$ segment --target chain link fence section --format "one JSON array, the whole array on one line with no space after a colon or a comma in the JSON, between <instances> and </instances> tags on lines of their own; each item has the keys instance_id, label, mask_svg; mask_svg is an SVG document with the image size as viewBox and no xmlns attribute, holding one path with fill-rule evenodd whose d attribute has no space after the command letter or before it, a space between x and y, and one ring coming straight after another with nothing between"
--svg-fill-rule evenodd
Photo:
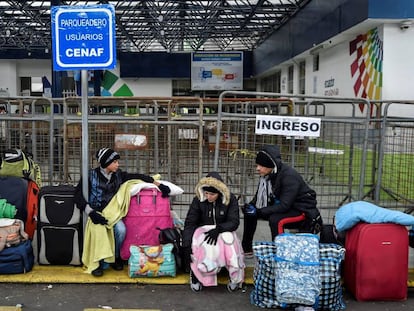
<instances>
[{"instance_id":1,"label":"chain link fence section","mask_svg":"<svg viewBox=\"0 0 414 311\"><path fill-rule=\"evenodd\" d=\"M89 108L88 115L89 154L87 163L82 163L82 147L81 98L74 97L61 99L23 97L15 98L0 98L0 105L6 106L6 113L0 115L0 149L20 148L32 153L41 167L43 185L64 183L77 184L84 164L89 168L96 166L95 153L99 148L108 147L116 149L121 154L121 170L151 174L160 174L162 179L171 181L184 189L184 194L173 198L172 207L184 218L194 195L194 188L199 179L215 169L224 177L231 190L239 199L240 206L251 199L255 195L258 179L255 162L256 152L265 144L276 144L280 146L283 161L298 170L318 195L318 204L326 222L332 222L336 211L342 204L357 200L368 200L384 207L402 210L413 210L413 155L414 151L413 120L409 115L395 117L394 111L413 106L413 102L370 102L363 99L320 97L286 94L247 92L223 92L219 99L205 99L189 97L158 98L154 97L92 97L88 99ZM320 136L316 138L255 134L256 115L316 117L321 119Z\"/></svg>"}]
</instances>

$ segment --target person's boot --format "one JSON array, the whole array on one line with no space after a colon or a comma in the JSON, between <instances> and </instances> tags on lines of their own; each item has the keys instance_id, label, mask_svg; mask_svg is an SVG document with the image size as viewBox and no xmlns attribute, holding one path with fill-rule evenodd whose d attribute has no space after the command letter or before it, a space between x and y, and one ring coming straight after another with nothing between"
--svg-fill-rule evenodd
<instances>
[{"instance_id":1,"label":"person's boot","mask_svg":"<svg viewBox=\"0 0 414 311\"><path fill-rule=\"evenodd\" d=\"M227 288L229 292L234 292L241 288L242 284L240 283L234 283L231 281L229 281L227 285Z\"/></svg>"},{"instance_id":2,"label":"person's boot","mask_svg":"<svg viewBox=\"0 0 414 311\"><path fill-rule=\"evenodd\" d=\"M100 277L103 276L104 272L102 264L100 263L98 267L99 268L97 268L91 272L92 275L96 277Z\"/></svg>"},{"instance_id":3,"label":"person's boot","mask_svg":"<svg viewBox=\"0 0 414 311\"><path fill-rule=\"evenodd\" d=\"M192 291L196 292L200 292L202 289L202 285L192 271L190 269L190 287Z\"/></svg>"},{"instance_id":4,"label":"person's boot","mask_svg":"<svg viewBox=\"0 0 414 311\"><path fill-rule=\"evenodd\" d=\"M111 264L111 267L115 270L119 271L123 270L124 263L122 259L120 258L116 258L114 263Z\"/></svg>"}]
</instances>

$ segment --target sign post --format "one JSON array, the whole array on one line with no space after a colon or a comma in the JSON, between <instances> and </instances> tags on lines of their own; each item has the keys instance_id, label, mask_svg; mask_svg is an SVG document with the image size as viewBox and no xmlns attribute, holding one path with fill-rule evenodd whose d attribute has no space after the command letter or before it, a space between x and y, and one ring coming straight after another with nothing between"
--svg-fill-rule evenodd
<instances>
[{"instance_id":1,"label":"sign post","mask_svg":"<svg viewBox=\"0 0 414 311\"><path fill-rule=\"evenodd\" d=\"M84 197L88 199L88 147L89 143L88 138L88 104L87 81L87 70L111 69L116 67L115 19L115 10L113 5L107 4L102 5L78 6L54 6L51 10L53 69L57 71L74 70L81 70L82 122L82 180Z\"/></svg>"}]
</instances>

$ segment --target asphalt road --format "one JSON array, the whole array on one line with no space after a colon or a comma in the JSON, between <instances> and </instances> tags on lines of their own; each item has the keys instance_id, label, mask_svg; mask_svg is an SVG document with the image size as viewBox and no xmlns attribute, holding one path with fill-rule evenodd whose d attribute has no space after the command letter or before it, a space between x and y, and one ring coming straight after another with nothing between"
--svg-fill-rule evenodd
<instances>
[{"instance_id":1,"label":"asphalt road","mask_svg":"<svg viewBox=\"0 0 414 311\"><path fill-rule=\"evenodd\" d=\"M145 309L169 311L178 310L195 310L200 311L235 310L239 311L250 310L263 310L250 304L249 295L253 287L249 285L245 292L241 291L229 293L223 284L216 287L205 288L199 293L195 293L190 290L189 285L151 285L129 284L28 284L0 283L0 289L1 294L0 301L0 306L14 306L18 304L23 305L22 311L32 311L36 310L49 311L81 311L86 308L119 309ZM408 289L408 300L401 302L357 302L345 292L344 297L347 306L346 310L355 311L380 311L414 310L414 289Z\"/></svg>"}]
</instances>

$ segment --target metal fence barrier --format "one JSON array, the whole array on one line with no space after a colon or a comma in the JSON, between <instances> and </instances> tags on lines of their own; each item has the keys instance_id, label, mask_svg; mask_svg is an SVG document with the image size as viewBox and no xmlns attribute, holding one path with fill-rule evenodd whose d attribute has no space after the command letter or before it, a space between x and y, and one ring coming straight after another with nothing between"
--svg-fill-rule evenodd
<instances>
[{"instance_id":1,"label":"metal fence barrier","mask_svg":"<svg viewBox=\"0 0 414 311\"><path fill-rule=\"evenodd\" d=\"M43 185L65 183L76 184L80 178L83 164L89 168L98 165L94 157L96 150L102 147L113 147L121 154L121 170L151 174L160 173L163 179L173 182L184 189L184 194L173 198L172 206L183 218L194 195L194 188L198 180L210 171L217 170L223 175L231 190L239 198L240 206L252 198L256 190L258 178L255 168L255 153L263 144L278 144L282 152L282 160L297 169L318 195L318 204L326 222L331 222L338 207L347 202L358 200L369 200L381 206L393 209L408 210L414 207L413 181L414 153L413 119L408 112L406 117L395 117L392 111L398 110L400 106L413 109L413 102L370 102L364 99L321 97L288 94L245 92L222 92L219 99L204 99L193 97L172 97L168 98L148 97L92 97L88 99L89 108L88 115L89 151L87 163L82 163L82 146L81 98L54 99L30 97L0 97L0 105L6 106L8 112L0 115L0 152L12 148L21 148L32 153L41 167ZM321 135L316 138L276 136L254 134L256 115L303 116L321 118Z\"/></svg>"}]
</instances>

